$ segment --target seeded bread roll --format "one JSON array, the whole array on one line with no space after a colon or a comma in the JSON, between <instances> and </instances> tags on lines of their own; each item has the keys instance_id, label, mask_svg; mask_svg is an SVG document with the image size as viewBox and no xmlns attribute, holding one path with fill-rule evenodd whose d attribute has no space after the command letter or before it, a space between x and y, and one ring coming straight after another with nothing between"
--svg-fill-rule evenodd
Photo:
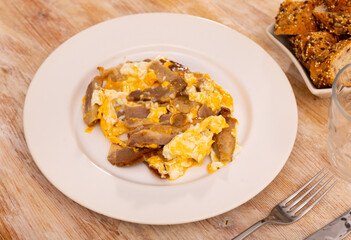
<instances>
[{"instance_id":1,"label":"seeded bread roll","mask_svg":"<svg viewBox=\"0 0 351 240\"><path fill-rule=\"evenodd\" d=\"M310 68L310 63L315 60L316 60L319 55L324 54L329 54L329 48L338 41L338 38L334 35L328 32L324 31L320 31L318 32L313 32L294 36L289 39L295 55L302 64L308 69Z\"/></svg>"},{"instance_id":2,"label":"seeded bread roll","mask_svg":"<svg viewBox=\"0 0 351 240\"><path fill-rule=\"evenodd\" d=\"M351 34L351 13L335 12L329 12L326 6L322 5L317 7L313 10L313 14L317 20L318 24L321 29L325 29L332 33L339 35L346 34Z\"/></svg>"},{"instance_id":3,"label":"seeded bread roll","mask_svg":"<svg viewBox=\"0 0 351 240\"><path fill-rule=\"evenodd\" d=\"M334 12L340 12L347 13L351 13L351 1L349 0L324 0L327 7L329 11Z\"/></svg>"},{"instance_id":4,"label":"seeded bread roll","mask_svg":"<svg viewBox=\"0 0 351 240\"><path fill-rule=\"evenodd\" d=\"M279 35L291 35L302 34L310 32L318 31L319 29L317 25L314 17L312 13L313 10L317 4L316 0L305 1L291 0L286 0L282 3L281 3L279 11L275 19L275 30L274 34Z\"/></svg>"},{"instance_id":5,"label":"seeded bread roll","mask_svg":"<svg viewBox=\"0 0 351 240\"><path fill-rule=\"evenodd\" d=\"M347 40L342 40L332 46L329 50L329 54L325 55L320 55L315 61L311 62L310 67L310 76L312 80L314 85L318 88L322 88L331 87L335 78L336 74L346 65L351 62L351 39L345 39Z\"/></svg>"}]
</instances>

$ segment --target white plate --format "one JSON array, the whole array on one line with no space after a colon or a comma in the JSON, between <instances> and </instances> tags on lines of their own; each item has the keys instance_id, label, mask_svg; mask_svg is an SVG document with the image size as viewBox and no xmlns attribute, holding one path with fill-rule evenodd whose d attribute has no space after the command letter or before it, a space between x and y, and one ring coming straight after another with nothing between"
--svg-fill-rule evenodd
<instances>
[{"instance_id":1,"label":"white plate","mask_svg":"<svg viewBox=\"0 0 351 240\"><path fill-rule=\"evenodd\" d=\"M111 20L98 24L76 35L64 43L49 56L38 70L28 90L24 110L24 129L28 146L37 165L50 182L71 199L92 210L111 217L132 222L152 224L175 224L195 221L211 217L230 210L249 200L267 186L277 175L285 163L292 149L295 140L297 128L297 108L292 89L286 77L275 61L259 46L244 36L227 27L209 20L187 15L157 13L151 14L132 15ZM106 158L110 146L98 127L90 134L84 132L85 126L82 119L81 102L87 86L93 77L97 74L96 66L111 67L127 60L138 60L162 55L186 65L193 71L207 72L234 97L235 114L239 122L238 136L242 149L235 161L213 174L207 174L206 165L188 170L183 177L175 181L162 180L151 174L144 164L127 168L118 168L110 165Z\"/></svg>"},{"instance_id":2,"label":"white plate","mask_svg":"<svg viewBox=\"0 0 351 240\"><path fill-rule=\"evenodd\" d=\"M295 56L289 43L287 39L287 36L282 35L280 36L274 34L274 23L273 23L266 28L266 33L273 42L285 52L292 61L300 73L306 85L310 91L314 95L322 98L326 98L331 96L332 90L331 88L327 88L319 89L315 87L312 83L312 81L309 76L309 73L304 67L298 60Z\"/></svg>"}]
</instances>

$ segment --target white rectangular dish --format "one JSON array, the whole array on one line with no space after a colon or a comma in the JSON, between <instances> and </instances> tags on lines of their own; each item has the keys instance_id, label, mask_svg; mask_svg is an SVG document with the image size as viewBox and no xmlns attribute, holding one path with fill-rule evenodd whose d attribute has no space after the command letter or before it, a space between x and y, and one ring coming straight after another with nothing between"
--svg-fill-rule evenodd
<instances>
[{"instance_id":1,"label":"white rectangular dish","mask_svg":"<svg viewBox=\"0 0 351 240\"><path fill-rule=\"evenodd\" d=\"M309 73L298 60L293 53L290 45L288 41L286 36L279 36L274 34L274 23L273 23L266 28L266 32L270 39L287 54L294 64L300 73L306 85L312 94L319 97L324 98L330 97L332 93L332 89L330 88L319 89L314 86L309 76Z\"/></svg>"}]
</instances>

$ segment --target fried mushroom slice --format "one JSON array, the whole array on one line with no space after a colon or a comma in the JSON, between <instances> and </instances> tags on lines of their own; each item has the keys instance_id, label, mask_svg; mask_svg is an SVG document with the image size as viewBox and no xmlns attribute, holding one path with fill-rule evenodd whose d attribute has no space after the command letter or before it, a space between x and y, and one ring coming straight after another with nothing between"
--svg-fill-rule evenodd
<instances>
[{"instance_id":1,"label":"fried mushroom slice","mask_svg":"<svg viewBox=\"0 0 351 240\"><path fill-rule=\"evenodd\" d=\"M123 122L126 128L130 129L128 130L133 130L139 128L143 128L149 126L154 125L154 121L150 119L144 118L145 119L130 118L132 119L127 119L127 120Z\"/></svg>"},{"instance_id":2,"label":"fried mushroom slice","mask_svg":"<svg viewBox=\"0 0 351 240\"><path fill-rule=\"evenodd\" d=\"M232 130L235 129L237 121L235 118L229 117L225 117L226 123L230 126L228 127L223 129L220 133L215 135L214 138L214 142L212 146L213 149L216 155L220 161L232 161L233 155L234 150L235 150L236 143L236 139L237 138L232 135Z\"/></svg>"},{"instance_id":3,"label":"fried mushroom slice","mask_svg":"<svg viewBox=\"0 0 351 240\"><path fill-rule=\"evenodd\" d=\"M189 98L190 97L182 95L184 96L179 96L174 99L171 100L169 105L171 109L175 109L173 111L187 114L191 112L191 110L200 105L200 104L194 101L189 100Z\"/></svg>"},{"instance_id":4,"label":"fried mushroom slice","mask_svg":"<svg viewBox=\"0 0 351 240\"><path fill-rule=\"evenodd\" d=\"M111 164L115 165L119 167L123 167L135 165L145 160L155 154L157 154L157 151L153 149L138 149L134 150L133 148L122 147L122 146L116 144L112 144L110 148L109 153L107 158Z\"/></svg>"},{"instance_id":5,"label":"fried mushroom slice","mask_svg":"<svg viewBox=\"0 0 351 240\"><path fill-rule=\"evenodd\" d=\"M99 106L95 103L92 107L92 98L94 90L100 89L101 88L103 84L103 80L99 76L94 78L92 82L88 85L85 96L85 100L83 103L83 113L84 117L83 117L85 122L89 127L93 126L97 123L98 119L98 112Z\"/></svg>"},{"instance_id":6,"label":"fried mushroom slice","mask_svg":"<svg viewBox=\"0 0 351 240\"><path fill-rule=\"evenodd\" d=\"M127 146L132 147L139 147L158 148L161 146L165 145L171 141L175 135L174 130L172 126L163 125L159 125L148 129L142 129L131 134L128 140L127 141Z\"/></svg>"}]
</instances>

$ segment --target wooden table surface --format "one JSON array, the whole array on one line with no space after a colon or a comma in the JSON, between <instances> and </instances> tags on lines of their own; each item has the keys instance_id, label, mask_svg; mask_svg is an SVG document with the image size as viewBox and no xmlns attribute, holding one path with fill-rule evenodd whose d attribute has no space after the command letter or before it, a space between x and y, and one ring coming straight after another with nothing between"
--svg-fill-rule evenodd
<instances>
[{"instance_id":1,"label":"wooden table surface","mask_svg":"<svg viewBox=\"0 0 351 240\"><path fill-rule=\"evenodd\" d=\"M0 0L0 7L0 171L0 232L5 239L154 239L170 240L179 239L230 239L269 213L272 207L290 194L322 167L328 165L326 146L327 116L330 99L321 99L314 96L309 92L297 70L290 60L265 34L265 28L274 21L281 0L148 0ZM73 35L95 24L109 19L132 14L147 12L170 12L194 15L214 20L240 32L254 41L267 51L277 62L285 73L293 89L297 101L299 121L296 142L286 165L270 185L248 202L224 214L208 219L188 224L159 226L135 224L110 218L86 209L65 196L44 177L33 160L26 144L24 136L22 119L24 102L28 87L37 69L53 50ZM299 221L290 225L266 225L247 239L302 239L332 220L351 207L351 185L341 180L331 192L308 214Z\"/></svg>"}]
</instances>

